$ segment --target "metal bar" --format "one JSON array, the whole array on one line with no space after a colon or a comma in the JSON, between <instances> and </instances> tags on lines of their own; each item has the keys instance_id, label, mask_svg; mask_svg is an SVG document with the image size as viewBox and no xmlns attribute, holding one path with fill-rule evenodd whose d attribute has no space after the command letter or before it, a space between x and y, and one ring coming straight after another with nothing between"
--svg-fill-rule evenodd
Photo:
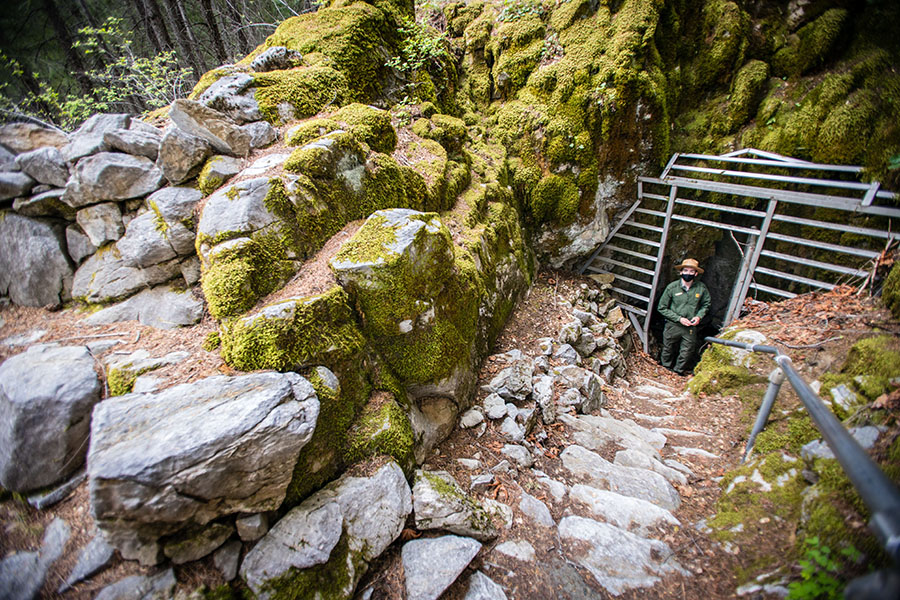
<instances>
[{"instance_id":1,"label":"metal bar","mask_svg":"<svg viewBox=\"0 0 900 600\"><path fill-rule=\"evenodd\" d=\"M900 217L900 209L875 206L861 207L858 199L846 197L795 191L782 190L739 184L723 183L705 180L676 177L669 177L666 182L653 178L643 177L644 182L652 183L668 183L684 188L702 190L755 198L772 199L797 204L852 211L869 214L893 217Z\"/></svg>"},{"instance_id":2,"label":"metal bar","mask_svg":"<svg viewBox=\"0 0 900 600\"><path fill-rule=\"evenodd\" d=\"M638 181L639 191L638 199L629 208L624 216L619 221L613 229L607 235L604 243L599 246L583 264L577 273L583 274L588 267L601 252L608 243L630 217L640 204L642 198L641 194L642 188L642 182Z\"/></svg>"},{"instance_id":3,"label":"metal bar","mask_svg":"<svg viewBox=\"0 0 900 600\"><path fill-rule=\"evenodd\" d=\"M656 226L643 223L632 220L629 220L625 225L659 233L662 233L663 228Z\"/></svg>"},{"instance_id":4,"label":"metal bar","mask_svg":"<svg viewBox=\"0 0 900 600\"><path fill-rule=\"evenodd\" d=\"M685 199L678 198L675 203L680 204L720 211L762 218L766 215L765 211L760 211L710 203Z\"/></svg>"},{"instance_id":5,"label":"metal bar","mask_svg":"<svg viewBox=\"0 0 900 600\"><path fill-rule=\"evenodd\" d=\"M855 277L863 277L868 276L870 272L864 269L855 269L818 261L810 259L806 259L787 254L771 251L763 251L761 255L767 257L812 267L824 270L827 270Z\"/></svg>"},{"instance_id":6,"label":"metal bar","mask_svg":"<svg viewBox=\"0 0 900 600\"><path fill-rule=\"evenodd\" d=\"M756 235L760 232L756 229L755 229L732 225L725 223L720 223L713 221L684 216L675 214L676 215L672 215L672 219L683 222L687 222L731 231L735 231L752 235Z\"/></svg>"},{"instance_id":7,"label":"metal bar","mask_svg":"<svg viewBox=\"0 0 900 600\"><path fill-rule=\"evenodd\" d=\"M662 211L657 211L655 210L638 208L635 212L637 213L650 215L661 218L664 218L666 212Z\"/></svg>"},{"instance_id":8,"label":"metal bar","mask_svg":"<svg viewBox=\"0 0 900 600\"><path fill-rule=\"evenodd\" d=\"M740 290L737 297L739 298L733 307L733 312L732 317L737 318L744 301L747 296L761 253L764 248L769 232L774 215L778 205L778 200L770 199L767 206L766 215L761 226L760 232L752 251L748 266L748 270L741 282Z\"/></svg>"},{"instance_id":9,"label":"metal bar","mask_svg":"<svg viewBox=\"0 0 900 600\"><path fill-rule=\"evenodd\" d=\"M756 248L758 244L758 239L755 235L748 238L747 248L742 254L741 266L732 291L723 325L727 326L739 316L741 308L743 305L745 285L746 280L752 278L753 271L751 267L752 258L756 253Z\"/></svg>"},{"instance_id":10,"label":"metal bar","mask_svg":"<svg viewBox=\"0 0 900 600\"><path fill-rule=\"evenodd\" d=\"M647 289L650 289L651 284L647 282L643 282L620 274L612 273L615 277L617 281L621 281L629 283L633 285Z\"/></svg>"},{"instance_id":11,"label":"metal bar","mask_svg":"<svg viewBox=\"0 0 900 600\"><path fill-rule=\"evenodd\" d=\"M834 289L835 285L830 283L828 283L783 272L773 269L761 267L757 267L756 272L788 280L823 289L830 290Z\"/></svg>"},{"instance_id":12,"label":"metal bar","mask_svg":"<svg viewBox=\"0 0 900 600\"><path fill-rule=\"evenodd\" d=\"M782 241L828 250L836 252L860 256L870 259L878 257L880 254L877 252L832 244L814 240L774 233L770 233L768 237L773 240Z\"/></svg>"},{"instance_id":13,"label":"metal bar","mask_svg":"<svg viewBox=\"0 0 900 600\"><path fill-rule=\"evenodd\" d=\"M699 160L718 161L722 162L769 166L777 168L789 168L809 170L831 171L845 173L861 173L864 168L857 166L820 164L818 163L798 162L793 159L788 161L768 159L749 159L726 155L719 156L698 154L682 154L680 158Z\"/></svg>"},{"instance_id":14,"label":"metal bar","mask_svg":"<svg viewBox=\"0 0 900 600\"><path fill-rule=\"evenodd\" d=\"M682 165L673 165L672 170L710 174L720 176L762 180L805 185L863 191L871 189L869 184L834 180L823 180L817 179L748 171L739 171Z\"/></svg>"},{"instance_id":15,"label":"metal bar","mask_svg":"<svg viewBox=\"0 0 900 600\"><path fill-rule=\"evenodd\" d=\"M673 165L679 157L679 153L674 153L666 165L660 177L664 179L667 177Z\"/></svg>"},{"instance_id":16,"label":"metal bar","mask_svg":"<svg viewBox=\"0 0 900 600\"><path fill-rule=\"evenodd\" d=\"M596 259L604 263L609 264L650 276L653 276L654 271L644 268L638 267L603 256L601 256Z\"/></svg>"},{"instance_id":17,"label":"metal bar","mask_svg":"<svg viewBox=\"0 0 900 600\"><path fill-rule=\"evenodd\" d=\"M670 191L664 223L662 235L660 239L657 257L652 282L652 286L649 295L647 314L645 317L645 329L649 331L649 322L652 315L653 309L652 303L659 285L660 272L669 230L677 196L678 188L676 185L672 185ZM649 352L649 344L646 342L643 349L646 354Z\"/></svg>"},{"instance_id":18,"label":"metal bar","mask_svg":"<svg viewBox=\"0 0 900 600\"><path fill-rule=\"evenodd\" d=\"M766 424L775 400L785 379L783 371L779 368L775 368L770 374L768 379L769 383L763 400L758 413L756 421L747 442L746 449L740 464L744 464L750 455L752 451L756 438Z\"/></svg>"},{"instance_id":19,"label":"metal bar","mask_svg":"<svg viewBox=\"0 0 900 600\"><path fill-rule=\"evenodd\" d=\"M776 295L787 298L793 298L797 296L797 294L776 288L753 282L750 282L749 288L755 289L759 291Z\"/></svg>"},{"instance_id":20,"label":"metal bar","mask_svg":"<svg viewBox=\"0 0 900 600\"><path fill-rule=\"evenodd\" d=\"M645 254L631 250L619 247L613 244L607 244L606 248L611 251L629 255L638 258L646 260L653 262L656 260L655 256Z\"/></svg>"},{"instance_id":21,"label":"metal bar","mask_svg":"<svg viewBox=\"0 0 900 600\"><path fill-rule=\"evenodd\" d=\"M636 299L649 303L649 299L636 293L620 288L614 286L610 288L611 290Z\"/></svg>"},{"instance_id":22,"label":"metal bar","mask_svg":"<svg viewBox=\"0 0 900 600\"><path fill-rule=\"evenodd\" d=\"M643 309L638 308L624 302L618 300L618 304L624 311L632 312L640 316L646 315L647 311Z\"/></svg>"},{"instance_id":23,"label":"metal bar","mask_svg":"<svg viewBox=\"0 0 900 600\"><path fill-rule=\"evenodd\" d=\"M824 405L795 370L790 358L785 355L778 355L774 359L782 369L848 477L869 509L871 516L869 525L883 544L888 555L896 562L900 562L900 492L847 431L828 408Z\"/></svg>"},{"instance_id":24,"label":"metal bar","mask_svg":"<svg viewBox=\"0 0 900 600\"><path fill-rule=\"evenodd\" d=\"M706 337L705 341L712 343L716 343L727 346L739 348L756 352L761 352L775 355L779 353L779 351L775 346L755 344L751 344L714 337Z\"/></svg>"},{"instance_id":25,"label":"metal bar","mask_svg":"<svg viewBox=\"0 0 900 600\"><path fill-rule=\"evenodd\" d=\"M646 199L650 199L657 200L663 202L667 202L669 197L662 195L645 192L643 197Z\"/></svg>"},{"instance_id":26,"label":"metal bar","mask_svg":"<svg viewBox=\"0 0 900 600\"><path fill-rule=\"evenodd\" d=\"M721 155L727 157L733 157L742 156L747 154L767 158L778 161L782 163L805 164L813 164L811 162L770 152L760 150L752 148L746 148Z\"/></svg>"},{"instance_id":27,"label":"metal bar","mask_svg":"<svg viewBox=\"0 0 900 600\"><path fill-rule=\"evenodd\" d=\"M862 202L862 206L870 206L872 203L878 191L880 184L881 183L876 181L869 184L869 188L864 197Z\"/></svg>"},{"instance_id":28,"label":"metal bar","mask_svg":"<svg viewBox=\"0 0 900 600\"><path fill-rule=\"evenodd\" d=\"M655 241L628 235L627 234L617 233L615 237L624 240L642 244L647 245L653 247L659 247L659 243Z\"/></svg>"},{"instance_id":29,"label":"metal bar","mask_svg":"<svg viewBox=\"0 0 900 600\"><path fill-rule=\"evenodd\" d=\"M644 331L642 329L639 321L635 314L629 311L626 311L629 319L637 332L640 340L643 345L648 334Z\"/></svg>"},{"instance_id":30,"label":"metal bar","mask_svg":"<svg viewBox=\"0 0 900 600\"><path fill-rule=\"evenodd\" d=\"M886 239L891 239L900 237L899 233L868 228L852 226L842 223L836 223L803 218L786 215L775 215L774 219L778 221L795 224L819 228L859 234L874 237Z\"/></svg>"}]
</instances>

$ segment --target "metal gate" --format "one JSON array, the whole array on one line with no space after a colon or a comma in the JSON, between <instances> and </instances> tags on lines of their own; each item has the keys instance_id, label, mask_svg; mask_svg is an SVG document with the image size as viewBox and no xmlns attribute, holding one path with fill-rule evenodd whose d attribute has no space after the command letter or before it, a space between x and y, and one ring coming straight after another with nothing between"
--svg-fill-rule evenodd
<instances>
[{"instance_id":1,"label":"metal gate","mask_svg":"<svg viewBox=\"0 0 900 600\"><path fill-rule=\"evenodd\" d=\"M610 232L606 240L581 267L579 273L612 273L615 277L612 290L622 309L627 312L647 352L649 347L649 327L668 235L673 224L680 222L728 231L741 251L742 259L723 323L727 325L737 317L750 291L787 298L815 289L830 290L840 283L862 284L870 278L881 252L900 236L900 209L885 202L898 203L900 196L880 188L879 182L860 182L863 167L820 164L753 149L746 149L718 156L698 154L673 154L659 178L642 177L638 179L638 198Z\"/></svg>"}]
</instances>

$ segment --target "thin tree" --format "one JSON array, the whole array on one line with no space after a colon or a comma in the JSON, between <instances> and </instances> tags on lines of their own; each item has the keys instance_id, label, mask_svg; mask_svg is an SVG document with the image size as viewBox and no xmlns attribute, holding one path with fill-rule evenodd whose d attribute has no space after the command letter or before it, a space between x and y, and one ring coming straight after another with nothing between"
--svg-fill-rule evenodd
<instances>
[{"instance_id":1,"label":"thin tree","mask_svg":"<svg viewBox=\"0 0 900 600\"><path fill-rule=\"evenodd\" d=\"M213 44L213 49L217 60L220 64L224 64L227 60L227 54L212 6L211 0L200 0L203 14L209 29Z\"/></svg>"},{"instance_id":2,"label":"thin tree","mask_svg":"<svg viewBox=\"0 0 900 600\"><path fill-rule=\"evenodd\" d=\"M85 95L92 96L94 92L93 85L90 79L86 74L86 69L79 53L75 47L74 40L62 15L54 0L42 0L42 5L50 23L56 35L56 40L62 50L73 75Z\"/></svg>"},{"instance_id":3,"label":"thin tree","mask_svg":"<svg viewBox=\"0 0 900 600\"><path fill-rule=\"evenodd\" d=\"M180 56L189 64L193 72L195 78L199 79L203 72L202 65L193 50L185 32L186 25L181 19L177 0L164 0L163 5L166 11Z\"/></svg>"}]
</instances>

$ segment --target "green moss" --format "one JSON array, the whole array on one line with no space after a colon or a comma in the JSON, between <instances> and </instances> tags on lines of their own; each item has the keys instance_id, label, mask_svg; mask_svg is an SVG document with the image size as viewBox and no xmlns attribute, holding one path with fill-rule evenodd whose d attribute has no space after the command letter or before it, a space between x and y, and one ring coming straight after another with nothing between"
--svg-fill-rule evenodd
<instances>
[{"instance_id":1,"label":"green moss","mask_svg":"<svg viewBox=\"0 0 900 600\"><path fill-rule=\"evenodd\" d=\"M218 331L211 331L206 337L202 345L202 349L210 353L220 347L221 343L220 335Z\"/></svg>"},{"instance_id":2,"label":"green moss","mask_svg":"<svg viewBox=\"0 0 900 600\"><path fill-rule=\"evenodd\" d=\"M210 175L216 162L223 159L219 156L214 156L207 160L198 177L198 186L205 196L211 194L226 182L222 177Z\"/></svg>"},{"instance_id":3,"label":"green moss","mask_svg":"<svg viewBox=\"0 0 900 600\"><path fill-rule=\"evenodd\" d=\"M747 38L750 26L749 16L734 2L727 0L715 0L704 3L703 8L701 33L704 45L690 71L692 88L700 92L705 87L720 80L738 64L742 64L748 43Z\"/></svg>"},{"instance_id":4,"label":"green moss","mask_svg":"<svg viewBox=\"0 0 900 600\"><path fill-rule=\"evenodd\" d=\"M742 67L735 77L731 90L728 111L730 129L734 129L746 123L755 113L765 91L765 86L769 76L769 65L761 60L751 60Z\"/></svg>"},{"instance_id":5,"label":"green moss","mask_svg":"<svg viewBox=\"0 0 900 600\"><path fill-rule=\"evenodd\" d=\"M430 487L440 496L452 503L461 503L471 514L469 524L474 530L486 532L493 528L492 516L476 501L462 490L454 480L449 480L436 473L420 470L419 474L426 479Z\"/></svg>"},{"instance_id":6,"label":"green moss","mask_svg":"<svg viewBox=\"0 0 900 600\"><path fill-rule=\"evenodd\" d=\"M786 419L768 423L765 429L758 436L753 450L757 454L766 454L779 451L789 452L795 455L799 455L801 449L804 445L821 437L821 435L810 418L805 413L794 412Z\"/></svg>"},{"instance_id":7,"label":"green moss","mask_svg":"<svg viewBox=\"0 0 900 600\"><path fill-rule=\"evenodd\" d=\"M329 105L341 105L351 96L346 77L340 72L328 67L302 67L295 69L254 74L256 97L261 113L266 120L277 124L295 118L302 118L314 115Z\"/></svg>"},{"instance_id":8,"label":"green moss","mask_svg":"<svg viewBox=\"0 0 900 600\"><path fill-rule=\"evenodd\" d=\"M882 290L882 301L896 319L900 319L900 260L892 268L888 276L885 280Z\"/></svg>"},{"instance_id":9,"label":"green moss","mask_svg":"<svg viewBox=\"0 0 900 600\"><path fill-rule=\"evenodd\" d=\"M694 394L723 394L750 384L762 382L766 379L751 372L748 368L732 365L730 351L721 345L712 344L703 353L700 361L694 370L695 377L688 383L687 389ZM731 339L737 334L739 330L732 330L725 333L720 336L725 339Z\"/></svg>"},{"instance_id":10,"label":"green moss","mask_svg":"<svg viewBox=\"0 0 900 600\"><path fill-rule=\"evenodd\" d=\"M434 114L430 120L433 127L422 137L427 137L438 141L450 154L459 153L468 138L468 134L465 123L462 119L443 114Z\"/></svg>"},{"instance_id":11,"label":"green moss","mask_svg":"<svg viewBox=\"0 0 900 600\"><path fill-rule=\"evenodd\" d=\"M568 177L557 175L549 175L539 180L532 191L528 207L530 217L537 223L552 221L564 225L572 222L577 217L580 200L580 195L576 184Z\"/></svg>"},{"instance_id":12,"label":"green moss","mask_svg":"<svg viewBox=\"0 0 900 600\"><path fill-rule=\"evenodd\" d=\"M801 28L797 33L789 39L788 44L776 53L773 60L773 64L776 74L781 75L797 76L808 71L822 63L840 36L849 13L844 9L835 8L825 12L814 21Z\"/></svg>"},{"instance_id":13,"label":"green moss","mask_svg":"<svg viewBox=\"0 0 900 600\"><path fill-rule=\"evenodd\" d=\"M381 454L393 457L406 473L410 474L415 462L412 426L407 415L392 398L387 398L382 403L368 406L364 408L357 421L348 433L345 461L351 463Z\"/></svg>"},{"instance_id":14,"label":"green moss","mask_svg":"<svg viewBox=\"0 0 900 600\"><path fill-rule=\"evenodd\" d=\"M861 90L850 95L845 102L839 105L828 114L812 147L813 160L837 163L858 163L863 162L868 145L868 141L871 137L879 114L879 103L874 91Z\"/></svg>"},{"instance_id":15,"label":"green moss","mask_svg":"<svg viewBox=\"0 0 900 600\"><path fill-rule=\"evenodd\" d=\"M150 209L154 214L154 226L156 230L164 236L169 231L169 224L165 220L156 202L151 200L147 204Z\"/></svg>"},{"instance_id":16,"label":"green moss","mask_svg":"<svg viewBox=\"0 0 900 600\"><path fill-rule=\"evenodd\" d=\"M376 151L390 154L395 149L397 141L397 135L391 123L390 113L374 107L361 104L351 104L341 109L331 117L334 121L347 124L350 130L357 139L368 144L370 148Z\"/></svg>"},{"instance_id":17,"label":"green moss","mask_svg":"<svg viewBox=\"0 0 900 600\"><path fill-rule=\"evenodd\" d=\"M362 150L355 136L348 132L332 132L325 139L326 143L312 143L296 149L284 163L284 169L289 172L303 173L311 177L332 179L336 176L338 167L341 160L348 155L355 154L356 162L362 164L363 155Z\"/></svg>"},{"instance_id":18,"label":"green moss","mask_svg":"<svg viewBox=\"0 0 900 600\"><path fill-rule=\"evenodd\" d=\"M110 396L118 396L127 394L132 392L135 381L141 375L142 375L159 367L148 367L140 369L134 369L132 364L128 364L115 367L109 367L107 370L107 384Z\"/></svg>"},{"instance_id":19,"label":"green moss","mask_svg":"<svg viewBox=\"0 0 900 600\"><path fill-rule=\"evenodd\" d=\"M313 118L289 130L289 134L285 141L288 146L303 146L316 139L337 130L341 128L340 124L331 119L323 118Z\"/></svg>"},{"instance_id":20,"label":"green moss","mask_svg":"<svg viewBox=\"0 0 900 600\"><path fill-rule=\"evenodd\" d=\"M266 582L262 589L272 600L307 600L313 598L347 598L351 596L356 582L367 567L366 562L360 554L351 550L349 546L349 536L344 533L338 543L332 550L327 562L304 569L291 568L285 573Z\"/></svg>"},{"instance_id":21,"label":"green moss","mask_svg":"<svg viewBox=\"0 0 900 600\"><path fill-rule=\"evenodd\" d=\"M216 68L218 69L213 69L203 74L188 96L188 99L195 100L213 84L221 78L230 74L229 70L222 68Z\"/></svg>"}]
</instances>

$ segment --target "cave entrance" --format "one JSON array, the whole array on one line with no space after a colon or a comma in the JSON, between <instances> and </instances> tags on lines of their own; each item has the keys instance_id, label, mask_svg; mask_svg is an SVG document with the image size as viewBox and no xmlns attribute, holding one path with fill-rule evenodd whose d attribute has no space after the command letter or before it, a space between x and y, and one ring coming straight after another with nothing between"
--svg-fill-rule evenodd
<instances>
[{"instance_id":1,"label":"cave entrance","mask_svg":"<svg viewBox=\"0 0 900 600\"><path fill-rule=\"evenodd\" d=\"M763 300L790 298L812 290L830 290L843 284L874 287L878 261L900 238L900 195L882 188L879 182L861 182L862 166L820 164L754 149L745 149L721 155L674 154L659 177L639 177L637 199L619 218L604 242L579 269L582 274L612 273L615 277L611 291L639 334L645 352L649 352L652 322L661 320L654 309L659 291L675 276L673 267L689 256L699 259L706 269L702 278L713 296L710 324L719 329L739 317L748 297Z\"/></svg>"}]
</instances>

